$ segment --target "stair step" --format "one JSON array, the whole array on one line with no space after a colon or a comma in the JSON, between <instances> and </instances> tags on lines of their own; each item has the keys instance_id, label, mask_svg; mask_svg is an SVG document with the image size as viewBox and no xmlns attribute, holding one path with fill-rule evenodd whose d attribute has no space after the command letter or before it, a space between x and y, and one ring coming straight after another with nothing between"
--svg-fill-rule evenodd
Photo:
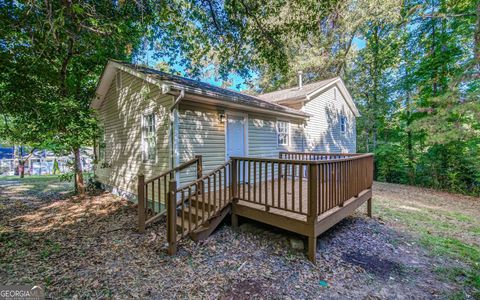
<instances>
[{"instance_id":1,"label":"stair step","mask_svg":"<svg viewBox=\"0 0 480 300\"><path fill-rule=\"evenodd\" d=\"M195 221L192 215L192 223L186 217L183 222L181 217L177 216L176 220L177 230L181 232L183 228L187 233L189 230L189 225L191 226L191 230L190 235L192 239L196 241L206 239L220 223L230 211L230 204L228 206L222 209L217 215L213 216L208 220L203 222L200 220L198 220L198 226L199 227L195 228Z\"/></svg>"},{"instance_id":2,"label":"stair step","mask_svg":"<svg viewBox=\"0 0 480 300\"><path fill-rule=\"evenodd\" d=\"M186 220L187 219L188 219L190 211L191 213L191 217L193 222L195 219L196 218L200 220L204 216L206 220L208 217L208 211L204 211L199 207L197 211L197 208L194 206L188 206L183 210L183 214ZM181 216L178 217L181 218Z\"/></svg>"},{"instance_id":3,"label":"stair step","mask_svg":"<svg viewBox=\"0 0 480 300\"><path fill-rule=\"evenodd\" d=\"M198 196L198 201L194 198L192 197L190 200L190 206L196 208L198 203L198 208L202 210L209 211L214 211L216 207L215 205L211 204L209 206L208 201L208 199L205 199L205 202L202 202L202 200L201 196ZM206 194L205 197L207 197Z\"/></svg>"},{"instance_id":4,"label":"stair step","mask_svg":"<svg viewBox=\"0 0 480 300\"><path fill-rule=\"evenodd\" d=\"M203 225L201 226L190 234L191 238L195 241L198 241L206 239L216 228L221 222L231 211L231 206L229 205L225 207L218 214Z\"/></svg>"},{"instance_id":5,"label":"stair step","mask_svg":"<svg viewBox=\"0 0 480 300\"><path fill-rule=\"evenodd\" d=\"M184 230L187 231L189 230L189 225L190 223L188 219L186 217L182 224L182 219L181 217L177 217L176 220L177 230L179 230L179 232L182 228L182 226ZM195 220L192 219L191 226L192 230L194 230L195 226ZM200 227L200 223L199 221L199 225Z\"/></svg>"}]
</instances>

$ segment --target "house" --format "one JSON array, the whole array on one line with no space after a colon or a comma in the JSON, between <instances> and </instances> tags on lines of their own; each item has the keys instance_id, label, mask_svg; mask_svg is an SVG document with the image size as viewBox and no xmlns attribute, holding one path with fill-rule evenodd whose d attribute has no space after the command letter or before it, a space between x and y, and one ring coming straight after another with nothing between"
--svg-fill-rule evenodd
<instances>
[{"instance_id":1,"label":"house","mask_svg":"<svg viewBox=\"0 0 480 300\"><path fill-rule=\"evenodd\" d=\"M233 228L238 226L238 217L252 219L308 237L308 258L314 263L316 256L316 238L367 201L367 212L371 217L373 172L373 154L356 154L356 117L360 115L342 80L336 78L303 85L300 73L297 87L255 96L248 95L178 76L122 62L110 61L102 74L91 106L96 110L103 129L102 139L98 142L96 171L97 179L109 190L137 202L138 230L143 233L148 225L166 215L166 232L169 254L175 254L177 242L188 235L197 241L208 237L226 216L230 214Z\"/></svg>"},{"instance_id":2,"label":"house","mask_svg":"<svg viewBox=\"0 0 480 300\"><path fill-rule=\"evenodd\" d=\"M359 113L342 79L335 78L303 85L299 73L299 85L292 88L256 96L252 96L182 77L119 61L109 61L96 88L96 96L90 106L96 110L103 129L103 137L99 144L96 173L98 180L115 193L135 200L138 174L144 174L146 178L151 178L198 155L202 155L204 172L211 171L233 156L248 156L278 158L280 151L306 151L356 153L356 118ZM195 178L193 173L187 170L177 175L177 182L186 183Z\"/></svg>"},{"instance_id":3,"label":"house","mask_svg":"<svg viewBox=\"0 0 480 300\"><path fill-rule=\"evenodd\" d=\"M0 160L3 159L13 159L14 157L14 148L13 146L9 146L3 145L0 144Z\"/></svg>"}]
</instances>

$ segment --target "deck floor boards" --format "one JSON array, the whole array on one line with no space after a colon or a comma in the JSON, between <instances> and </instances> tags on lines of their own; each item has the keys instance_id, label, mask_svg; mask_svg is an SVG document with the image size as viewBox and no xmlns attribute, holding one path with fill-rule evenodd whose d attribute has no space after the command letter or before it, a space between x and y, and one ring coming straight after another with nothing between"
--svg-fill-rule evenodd
<instances>
[{"instance_id":1,"label":"deck floor boards","mask_svg":"<svg viewBox=\"0 0 480 300\"><path fill-rule=\"evenodd\" d=\"M279 182L278 178L274 179L272 185L272 180L268 180L267 183L263 182L255 185L252 183L239 183L239 204L276 214L285 216L294 219L306 222L308 211L308 180L303 177L301 185L298 177L292 182L291 177L281 177ZM319 203L319 208L334 208L327 204Z\"/></svg>"}]
</instances>

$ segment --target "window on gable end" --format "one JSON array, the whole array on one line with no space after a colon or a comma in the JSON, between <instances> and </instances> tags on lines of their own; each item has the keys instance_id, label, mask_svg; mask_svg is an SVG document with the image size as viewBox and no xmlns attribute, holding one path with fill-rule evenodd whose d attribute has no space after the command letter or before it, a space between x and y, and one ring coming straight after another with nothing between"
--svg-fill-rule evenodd
<instances>
[{"instance_id":1,"label":"window on gable end","mask_svg":"<svg viewBox=\"0 0 480 300\"><path fill-rule=\"evenodd\" d=\"M342 133L345 133L347 128L347 119L346 117L342 115L340 118L340 128Z\"/></svg>"}]
</instances>

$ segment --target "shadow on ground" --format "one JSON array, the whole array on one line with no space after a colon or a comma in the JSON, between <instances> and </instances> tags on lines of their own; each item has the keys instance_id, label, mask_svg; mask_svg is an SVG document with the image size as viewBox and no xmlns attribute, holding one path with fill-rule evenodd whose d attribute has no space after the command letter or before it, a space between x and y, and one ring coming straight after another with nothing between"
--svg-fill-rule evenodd
<instances>
[{"instance_id":1,"label":"shadow on ground","mask_svg":"<svg viewBox=\"0 0 480 300\"><path fill-rule=\"evenodd\" d=\"M1 265L0 282L7 284L42 284L50 297L111 298L181 298L192 297L238 299L261 298L383 298L402 297L428 298L443 297L458 291L458 286L438 280L434 266L454 263L446 259L429 256L410 236L398 232L374 219L368 219L361 212L341 222L319 238L316 265L312 265L305 257L304 251L292 249L289 241L294 235L267 227L257 226L255 231L234 231L225 223L208 239L198 243L187 240L180 242L178 255L171 257L166 254L165 221L160 221L141 235L136 232L136 211L133 205L108 193L101 193L81 199L72 196L61 189L48 193L32 191L32 187L25 187L20 184L16 188L6 185L1 185L0 250Z\"/></svg>"}]
</instances>

